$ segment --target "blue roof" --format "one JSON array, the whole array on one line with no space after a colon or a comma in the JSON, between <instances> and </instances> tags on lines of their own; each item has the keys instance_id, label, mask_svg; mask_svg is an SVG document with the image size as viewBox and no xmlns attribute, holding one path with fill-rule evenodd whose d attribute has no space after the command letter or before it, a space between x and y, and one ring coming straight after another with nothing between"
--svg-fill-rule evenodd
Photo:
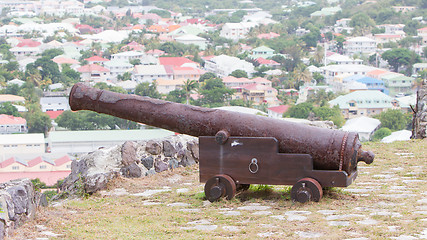
<instances>
[{"instance_id":1,"label":"blue roof","mask_svg":"<svg viewBox=\"0 0 427 240\"><path fill-rule=\"evenodd\" d=\"M369 77L365 77L358 79L355 81L362 83L377 83L384 84L384 81Z\"/></svg>"}]
</instances>

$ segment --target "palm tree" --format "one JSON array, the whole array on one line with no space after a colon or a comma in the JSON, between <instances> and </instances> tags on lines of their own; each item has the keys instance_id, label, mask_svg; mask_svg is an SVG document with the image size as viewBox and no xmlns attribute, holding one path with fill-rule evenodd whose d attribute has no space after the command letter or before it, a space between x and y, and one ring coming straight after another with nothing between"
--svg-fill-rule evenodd
<instances>
[{"instance_id":1,"label":"palm tree","mask_svg":"<svg viewBox=\"0 0 427 240\"><path fill-rule=\"evenodd\" d=\"M190 94L193 89L197 88L198 82L196 80L192 80L188 79L184 82L184 89L186 93L186 103L188 106L189 102Z\"/></svg>"}]
</instances>

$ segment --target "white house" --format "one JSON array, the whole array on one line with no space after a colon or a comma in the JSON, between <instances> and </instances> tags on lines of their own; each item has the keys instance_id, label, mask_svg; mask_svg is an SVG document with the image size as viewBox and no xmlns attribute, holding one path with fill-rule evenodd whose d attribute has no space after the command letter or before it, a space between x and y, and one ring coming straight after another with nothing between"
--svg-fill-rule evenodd
<instances>
[{"instance_id":1,"label":"white house","mask_svg":"<svg viewBox=\"0 0 427 240\"><path fill-rule=\"evenodd\" d=\"M249 32L251 28L257 26L257 24L252 22L242 22L240 23L225 23L222 28L220 32L220 36L229 39L236 41L242 38L245 38L246 36Z\"/></svg>"},{"instance_id":2,"label":"white house","mask_svg":"<svg viewBox=\"0 0 427 240\"><path fill-rule=\"evenodd\" d=\"M219 55L221 56L217 56L210 59L205 62L205 70L211 72L215 73L218 77L222 78L227 76L231 74L233 71L237 70L241 70L245 71L248 75L249 77L255 72L254 67L251 63L240 59L236 57L233 57L225 55Z\"/></svg>"},{"instance_id":3,"label":"white house","mask_svg":"<svg viewBox=\"0 0 427 240\"><path fill-rule=\"evenodd\" d=\"M6 137L0 138L0 160L4 160L12 155L31 154L36 155L41 155L45 153L45 143L44 134L40 133L32 133L34 134L28 133L30 134L11 134Z\"/></svg>"},{"instance_id":4,"label":"white house","mask_svg":"<svg viewBox=\"0 0 427 240\"><path fill-rule=\"evenodd\" d=\"M28 131L27 127L27 123L25 119L21 117L15 117L11 115L1 114L0 115L0 134L24 133ZM2 137L0 138L4 138L6 137Z\"/></svg>"},{"instance_id":5,"label":"white house","mask_svg":"<svg viewBox=\"0 0 427 240\"><path fill-rule=\"evenodd\" d=\"M341 129L341 130L349 132L355 132L359 134L359 139L362 141L370 141L373 134L379 127L381 123L380 120L364 116L360 116L362 117L352 118L354 119L349 119Z\"/></svg>"},{"instance_id":6,"label":"white house","mask_svg":"<svg viewBox=\"0 0 427 240\"><path fill-rule=\"evenodd\" d=\"M166 71L165 66L161 65L136 65L133 70L132 73L132 80L138 82L138 83L145 82L151 82L160 78L172 80L173 79L173 75L168 74Z\"/></svg>"},{"instance_id":7,"label":"white house","mask_svg":"<svg viewBox=\"0 0 427 240\"><path fill-rule=\"evenodd\" d=\"M353 59L347 56L346 56L339 54L335 53L331 55L326 57L326 65L330 64L345 65L351 64L355 65L359 65L363 63L363 60L359 59Z\"/></svg>"},{"instance_id":8,"label":"white house","mask_svg":"<svg viewBox=\"0 0 427 240\"><path fill-rule=\"evenodd\" d=\"M344 50L348 55L359 54L364 54L375 53L377 49L377 44L375 40L367 37L354 37L344 42Z\"/></svg>"},{"instance_id":9,"label":"white house","mask_svg":"<svg viewBox=\"0 0 427 240\"><path fill-rule=\"evenodd\" d=\"M14 54L17 60L20 60L25 58L29 56L35 56L40 53L41 53L41 51L39 47L14 47L9 50L12 54Z\"/></svg>"},{"instance_id":10,"label":"white house","mask_svg":"<svg viewBox=\"0 0 427 240\"><path fill-rule=\"evenodd\" d=\"M366 75L368 72L379 69L374 67L364 65L356 64L348 64L346 65L331 65L320 67L320 68L323 72L326 82L329 82L333 80L335 76L343 74L354 75Z\"/></svg>"},{"instance_id":11,"label":"white house","mask_svg":"<svg viewBox=\"0 0 427 240\"><path fill-rule=\"evenodd\" d=\"M199 47L200 50L204 50L206 49L207 41L206 39L193 35L190 34L181 36L175 38L175 41L188 45L191 44L193 44Z\"/></svg>"},{"instance_id":12,"label":"white house","mask_svg":"<svg viewBox=\"0 0 427 240\"><path fill-rule=\"evenodd\" d=\"M112 54L111 56L111 60L117 60L130 62L132 60L140 60L143 58L144 54L143 52L133 51L128 51L124 52L121 52L116 54Z\"/></svg>"},{"instance_id":13,"label":"white house","mask_svg":"<svg viewBox=\"0 0 427 240\"><path fill-rule=\"evenodd\" d=\"M133 65L128 62L129 61L121 60L114 60L116 59L109 61L104 63L104 67L110 70L110 79L113 80L117 80L117 76L119 75L123 75L125 73L129 71L133 68Z\"/></svg>"},{"instance_id":14,"label":"white house","mask_svg":"<svg viewBox=\"0 0 427 240\"><path fill-rule=\"evenodd\" d=\"M63 111L70 110L70 105L69 107L68 99L65 97L44 97L40 98L40 103L42 111L42 112L55 111Z\"/></svg>"}]
</instances>

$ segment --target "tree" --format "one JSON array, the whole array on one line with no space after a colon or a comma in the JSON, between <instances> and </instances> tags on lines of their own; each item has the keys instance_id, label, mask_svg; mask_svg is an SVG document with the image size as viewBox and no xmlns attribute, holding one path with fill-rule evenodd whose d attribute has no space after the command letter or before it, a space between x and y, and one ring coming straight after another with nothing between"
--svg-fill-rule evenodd
<instances>
[{"instance_id":1,"label":"tree","mask_svg":"<svg viewBox=\"0 0 427 240\"><path fill-rule=\"evenodd\" d=\"M239 69L235 70L228 76L232 76L238 78L248 78L248 75L246 71Z\"/></svg>"},{"instance_id":2,"label":"tree","mask_svg":"<svg viewBox=\"0 0 427 240\"><path fill-rule=\"evenodd\" d=\"M380 128L379 130L375 131L375 132L372 139L374 141L378 141L382 139L387 136L391 135L392 131L388 128L384 127Z\"/></svg>"},{"instance_id":3,"label":"tree","mask_svg":"<svg viewBox=\"0 0 427 240\"><path fill-rule=\"evenodd\" d=\"M0 103L0 114L13 115L11 116L19 117L21 116L16 107L14 106L9 102L3 102L5 103Z\"/></svg>"},{"instance_id":4,"label":"tree","mask_svg":"<svg viewBox=\"0 0 427 240\"><path fill-rule=\"evenodd\" d=\"M123 129L134 129L138 126L136 122L134 122L104 114L100 114L95 112L89 111L83 111L73 112L68 110L63 112L55 121L58 123L58 126L66 128L70 130L85 130L108 129L114 129L118 128Z\"/></svg>"},{"instance_id":5,"label":"tree","mask_svg":"<svg viewBox=\"0 0 427 240\"><path fill-rule=\"evenodd\" d=\"M186 91L183 89L178 89L170 92L169 93L166 97L166 100L169 101L179 103L185 103L187 98L186 95Z\"/></svg>"},{"instance_id":6,"label":"tree","mask_svg":"<svg viewBox=\"0 0 427 240\"><path fill-rule=\"evenodd\" d=\"M160 93L157 91L156 84L157 83L153 82L151 84L147 82L145 82L137 85L135 89L135 93L136 95L145 96L152 98L155 98L160 99L161 97Z\"/></svg>"},{"instance_id":7,"label":"tree","mask_svg":"<svg viewBox=\"0 0 427 240\"><path fill-rule=\"evenodd\" d=\"M355 31L353 32L364 35L367 33L371 32L371 30L375 25L375 21L365 13L361 12L354 15L353 16L349 24L350 26L355 28Z\"/></svg>"},{"instance_id":8,"label":"tree","mask_svg":"<svg viewBox=\"0 0 427 240\"><path fill-rule=\"evenodd\" d=\"M400 110L396 109L390 109L386 111L385 111L380 114L376 116L380 121L382 127L388 128L393 131L404 130L407 125L407 121L405 116Z\"/></svg>"},{"instance_id":9,"label":"tree","mask_svg":"<svg viewBox=\"0 0 427 240\"><path fill-rule=\"evenodd\" d=\"M395 72L398 72L400 66L404 65L405 66L412 69L412 65L421 61L420 57L414 52L404 48L396 48L387 51L383 53L381 57L388 62L390 66L392 66Z\"/></svg>"},{"instance_id":10,"label":"tree","mask_svg":"<svg viewBox=\"0 0 427 240\"><path fill-rule=\"evenodd\" d=\"M188 79L184 82L184 90L186 93L186 102L187 106L189 104L190 94L193 89L197 88L198 84L197 81Z\"/></svg>"},{"instance_id":11,"label":"tree","mask_svg":"<svg viewBox=\"0 0 427 240\"><path fill-rule=\"evenodd\" d=\"M38 106L34 106L36 107L29 107L29 112L25 113L25 115L24 116L27 122L28 130L29 133L43 133L46 135L52 126L50 116L45 113L42 112Z\"/></svg>"},{"instance_id":12,"label":"tree","mask_svg":"<svg viewBox=\"0 0 427 240\"><path fill-rule=\"evenodd\" d=\"M54 48L53 49L49 49L44 51L41 55L43 57L47 57L49 59L53 59L53 58L62 54L64 54L64 51L62 49Z\"/></svg>"},{"instance_id":13,"label":"tree","mask_svg":"<svg viewBox=\"0 0 427 240\"><path fill-rule=\"evenodd\" d=\"M206 72L205 74L201 75L199 79L199 83L205 82L204 81L209 79L216 78L216 75L214 73L210 72Z\"/></svg>"},{"instance_id":14,"label":"tree","mask_svg":"<svg viewBox=\"0 0 427 240\"><path fill-rule=\"evenodd\" d=\"M309 117L310 111L311 113L314 107L313 104L308 102L304 102L297 105L292 106L284 115L287 117L295 118L306 119Z\"/></svg>"},{"instance_id":15,"label":"tree","mask_svg":"<svg viewBox=\"0 0 427 240\"><path fill-rule=\"evenodd\" d=\"M205 83L201 88L199 91L202 96L198 101L198 105L200 105L210 107L216 107L224 105L225 100L231 95L233 94L234 90L230 89L226 87L225 86L221 79L217 78L213 78L205 81Z\"/></svg>"}]
</instances>

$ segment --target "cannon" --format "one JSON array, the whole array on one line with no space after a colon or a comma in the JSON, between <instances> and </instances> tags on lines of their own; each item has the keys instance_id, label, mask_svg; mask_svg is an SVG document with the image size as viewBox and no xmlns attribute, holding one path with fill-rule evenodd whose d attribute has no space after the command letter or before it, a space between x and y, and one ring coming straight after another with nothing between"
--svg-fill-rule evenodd
<instances>
[{"instance_id":1,"label":"cannon","mask_svg":"<svg viewBox=\"0 0 427 240\"><path fill-rule=\"evenodd\" d=\"M238 190L245 190L252 184L285 185L293 185L291 192L291 199L303 203L309 201L319 201L322 197L324 187L346 187L354 181L357 176L357 163L362 161L368 164L373 163L374 155L371 151L363 151L357 133L321 128L266 117L176 103L128 94L122 94L94 88L87 86L82 83L76 83L70 93L69 102L72 110L91 110L99 113L103 113L180 133L199 137L199 165L200 181L205 183L204 191L209 202L225 197L232 200Z\"/></svg>"}]
</instances>

